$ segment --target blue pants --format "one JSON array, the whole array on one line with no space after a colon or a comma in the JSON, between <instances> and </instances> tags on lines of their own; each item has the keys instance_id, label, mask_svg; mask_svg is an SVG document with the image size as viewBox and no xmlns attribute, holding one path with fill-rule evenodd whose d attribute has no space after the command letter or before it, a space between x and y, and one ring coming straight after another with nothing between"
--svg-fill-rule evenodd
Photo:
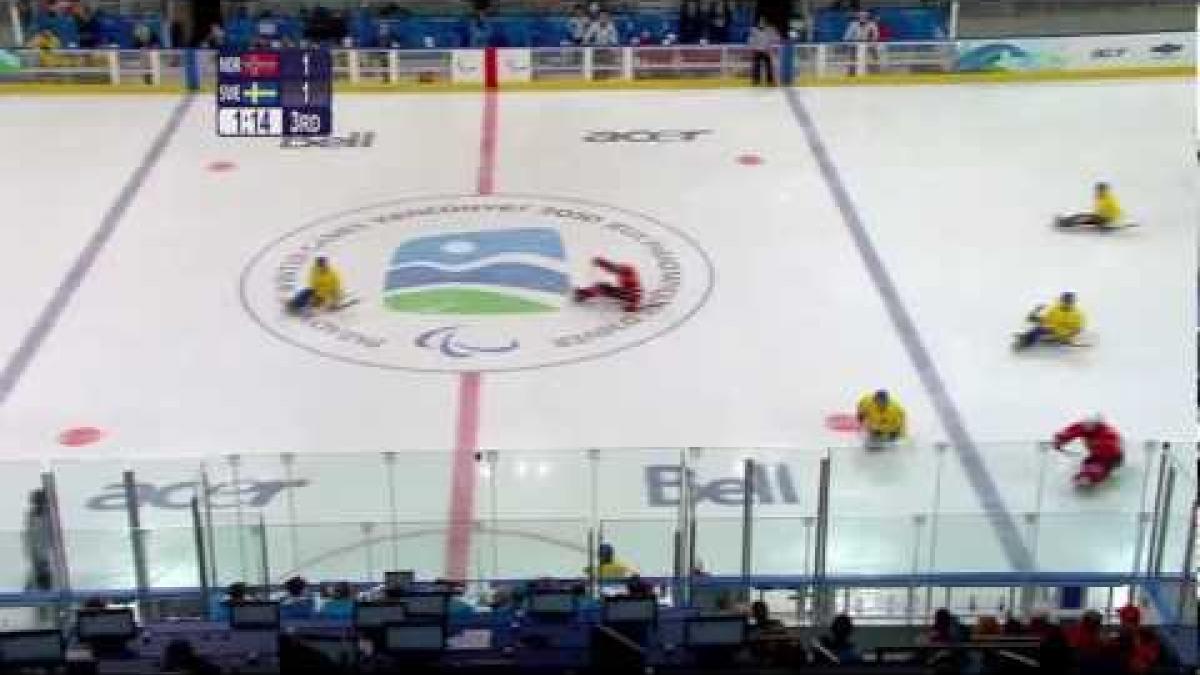
<instances>
[{"instance_id":1,"label":"blue pants","mask_svg":"<svg viewBox=\"0 0 1200 675\"><path fill-rule=\"evenodd\" d=\"M287 303L286 308L289 313L298 314L302 313L316 306L316 293L310 288L305 288L300 291Z\"/></svg>"}]
</instances>

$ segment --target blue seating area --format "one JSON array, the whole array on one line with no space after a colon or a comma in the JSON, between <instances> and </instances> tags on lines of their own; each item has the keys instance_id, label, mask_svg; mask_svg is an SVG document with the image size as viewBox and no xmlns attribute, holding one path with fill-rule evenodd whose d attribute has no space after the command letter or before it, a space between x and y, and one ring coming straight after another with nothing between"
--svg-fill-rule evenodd
<instances>
[{"instance_id":1,"label":"blue seating area","mask_svg":"<svg viewBox=\"0 0 1200 675\"><path fill-rule=\"evenodd\" d=\"M871 11L886 32L889 41L920 41L940 39L945 36L947 17L943 11L935 8L923 8L886 7ZM814 42L837 42L841 41L851 17L850 13L842 11L824 10L817 14L814 24Z\"/></svg>"},{"instance_id":2,"label":"blue seating area","mask_svg":"<svg viewBox=\"0 0 1200 675\"><path fill-rule=\"evenodd\" d=\"M138 26L143 24L160 43L164 44L164 37L161 33L161 20L159 15L118 15L101 9L95 11L87 22L70 15L40 12L34 18L29 31L30 35L46 29L55 34L65 48L84 47L108 47L114 45L123 48L135 48L134 30Z\"/></svg>"},{"instance_id":3,"label":"blue seating area","mask_svg":"<svg viewBox=\"0 0 1200 675\"><path fill-rule=\"evenodd\" d=\"M498 15L487 17L483 28L473 27L470 18L462 14L433 16L420 15L379 17L366 9L353 9L344 15L345 35L356 48L455 48L473 46L519 47L558 47L570 42L567 17L554 15ZM87 23L65 14L38 13L31 25L31 34L44 29L51 30L65 47L135 47L134 29L142 23L163 43L158 15L120 16L99 9ZM251 17L244 14L225 21L225 45L239 49L255 45L296 46L307 41L305 15ZM885 7L875 12L891 41L936 39L944 35L946 18L940 9ZM679 17L676 13L647 12L631 14L619 14L614 17L622 43L660 44L680 35ZM819 12L814 21L814 39L819 42L840 42L850 17L847 12L826 10ZM729 29L729 43L743 43L747 38L754 17L747 6L740 7ZM326 46L341 47L341 41Z\"/></svg>"}]
</instances>

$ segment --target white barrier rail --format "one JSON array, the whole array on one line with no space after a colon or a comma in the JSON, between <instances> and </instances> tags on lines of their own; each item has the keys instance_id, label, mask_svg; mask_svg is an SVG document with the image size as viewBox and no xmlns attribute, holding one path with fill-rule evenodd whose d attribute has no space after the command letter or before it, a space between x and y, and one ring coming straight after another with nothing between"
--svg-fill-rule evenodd
<instances>
[{"instance_id":1,"label":"white barrier rail","mask_svg":"<svg viewBox=\"0 0 1200 675\"><path fill-rule=\"evenodd\" d=\"M776 74L805 79L889 73L1009 72L1177 68L1196 67L1196 36L1185 33L913 42L800 44L783 46L774 50ZM572 47L497 50L500 82L545 81L630 81L664 79L749 79L754 51L744 45L654 46ZM0 52L0 81L132 84L183 86L190 52L175 50L23 50ZM384 87L418 83L477 83L483 79L481 50L335 49L333 53L335 82ZM216 51L195 52L199 83L211 84L215 79Z\"/></svg>"},{"instance_id":2,"label":"white barrier rail","mask_svg":"<svg viewBox=\"0 0 1200 675\"><path fill-rule=\"evenodd\" d=\"M527 54L530 72L523 80L572 81L750 78L753 51L743 45L706 46L570 47L500 51ZM184 82L184 50L42 50L24 49L11 51L19 63L19 68L0 72L0 82L35 82L170 85ZM798 45L793 51L797 75L818 77L875 72L950 71L954 64L955 44L944 42L867 45ZM472 50L333 49L334 81L375 85L450 82L468 80L457 68L458 55ZM211 83L215 78L215 51L202 51L198 53L200 83ZM777 50L775 64L777 71L783 66L778 60L783 51Z\"/></svg>"}]
</instances>

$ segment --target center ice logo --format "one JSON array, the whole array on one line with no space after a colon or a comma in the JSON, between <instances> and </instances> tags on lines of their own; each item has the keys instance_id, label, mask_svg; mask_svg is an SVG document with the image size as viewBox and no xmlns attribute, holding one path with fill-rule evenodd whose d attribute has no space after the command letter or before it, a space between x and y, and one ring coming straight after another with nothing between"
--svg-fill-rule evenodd
<instances>
[{"instance_id":1,"label":"center ice logo","mask_svg":"<svg viewBox=\"0 0 1200 675\"><path fill-rule=\"evenodd\" d=\"M604 357L653 341L684 324L707 301L715 276L706 253L683 231L644 214L590 201L531 195L452 195L399 199L346 210L306 223L266 244L248 261L239 285L242 303L254 323L282 342L320 356L362 366L418 372L509 372L572 364ZM634 265L644 281L647 307L634 314L609 306L576 305L572 300L572 288L600 279L588 261L599 254ZM362 294L364 301L337 311L296 318L280 313L280 298L291 298L306 282L306 275L316 257L326 257L338 267L348 293Z\"/></svg>"},{"instance_id":2,"label":"center ice logo","mask_svg":"<svg viewBox=\"0 0 1200 675\"><path fill-rule=\"evenodd\" d=\"M401 244L393 251L384 283L384 304L391 311L420 314L486 315L551 313L561 308L571 284L565 271L566 260L565 247L558 231L548 228L514 228L501 230L464 232L415 238Z\"/></svg>"}]
</instances>

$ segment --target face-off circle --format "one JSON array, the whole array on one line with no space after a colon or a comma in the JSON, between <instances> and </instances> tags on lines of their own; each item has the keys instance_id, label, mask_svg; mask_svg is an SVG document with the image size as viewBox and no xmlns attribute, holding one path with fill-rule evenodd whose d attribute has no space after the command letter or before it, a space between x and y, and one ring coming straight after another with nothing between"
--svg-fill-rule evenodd
<instances>
[{"instance_id":1,"label":"face-off circle","mask_svg":"<svg viewBox=\"0 0 1200 675\"><path fill-rule=\"evenodd\" d=\"M655 339L681 325L704 305L715 279L709 258L686 234L653 218L600 203L525 195L467 195L386 202L333 215L291 231L257 253L242 273L241 294L244 307L255 321L277 339L319 355L360 365L399 370L434 372L512 371L568 364L606 356ZM343 309L302 318L284 315L284 302L307 285L307 275L315 258L323 256L341 273L346 294L357 302ZM618 304L597 300L581 305L573 302L574 287L617 281L591 263L596 256L634 265L644 288L644 310L626 314Z\"/></svg>"}]
</instances>

